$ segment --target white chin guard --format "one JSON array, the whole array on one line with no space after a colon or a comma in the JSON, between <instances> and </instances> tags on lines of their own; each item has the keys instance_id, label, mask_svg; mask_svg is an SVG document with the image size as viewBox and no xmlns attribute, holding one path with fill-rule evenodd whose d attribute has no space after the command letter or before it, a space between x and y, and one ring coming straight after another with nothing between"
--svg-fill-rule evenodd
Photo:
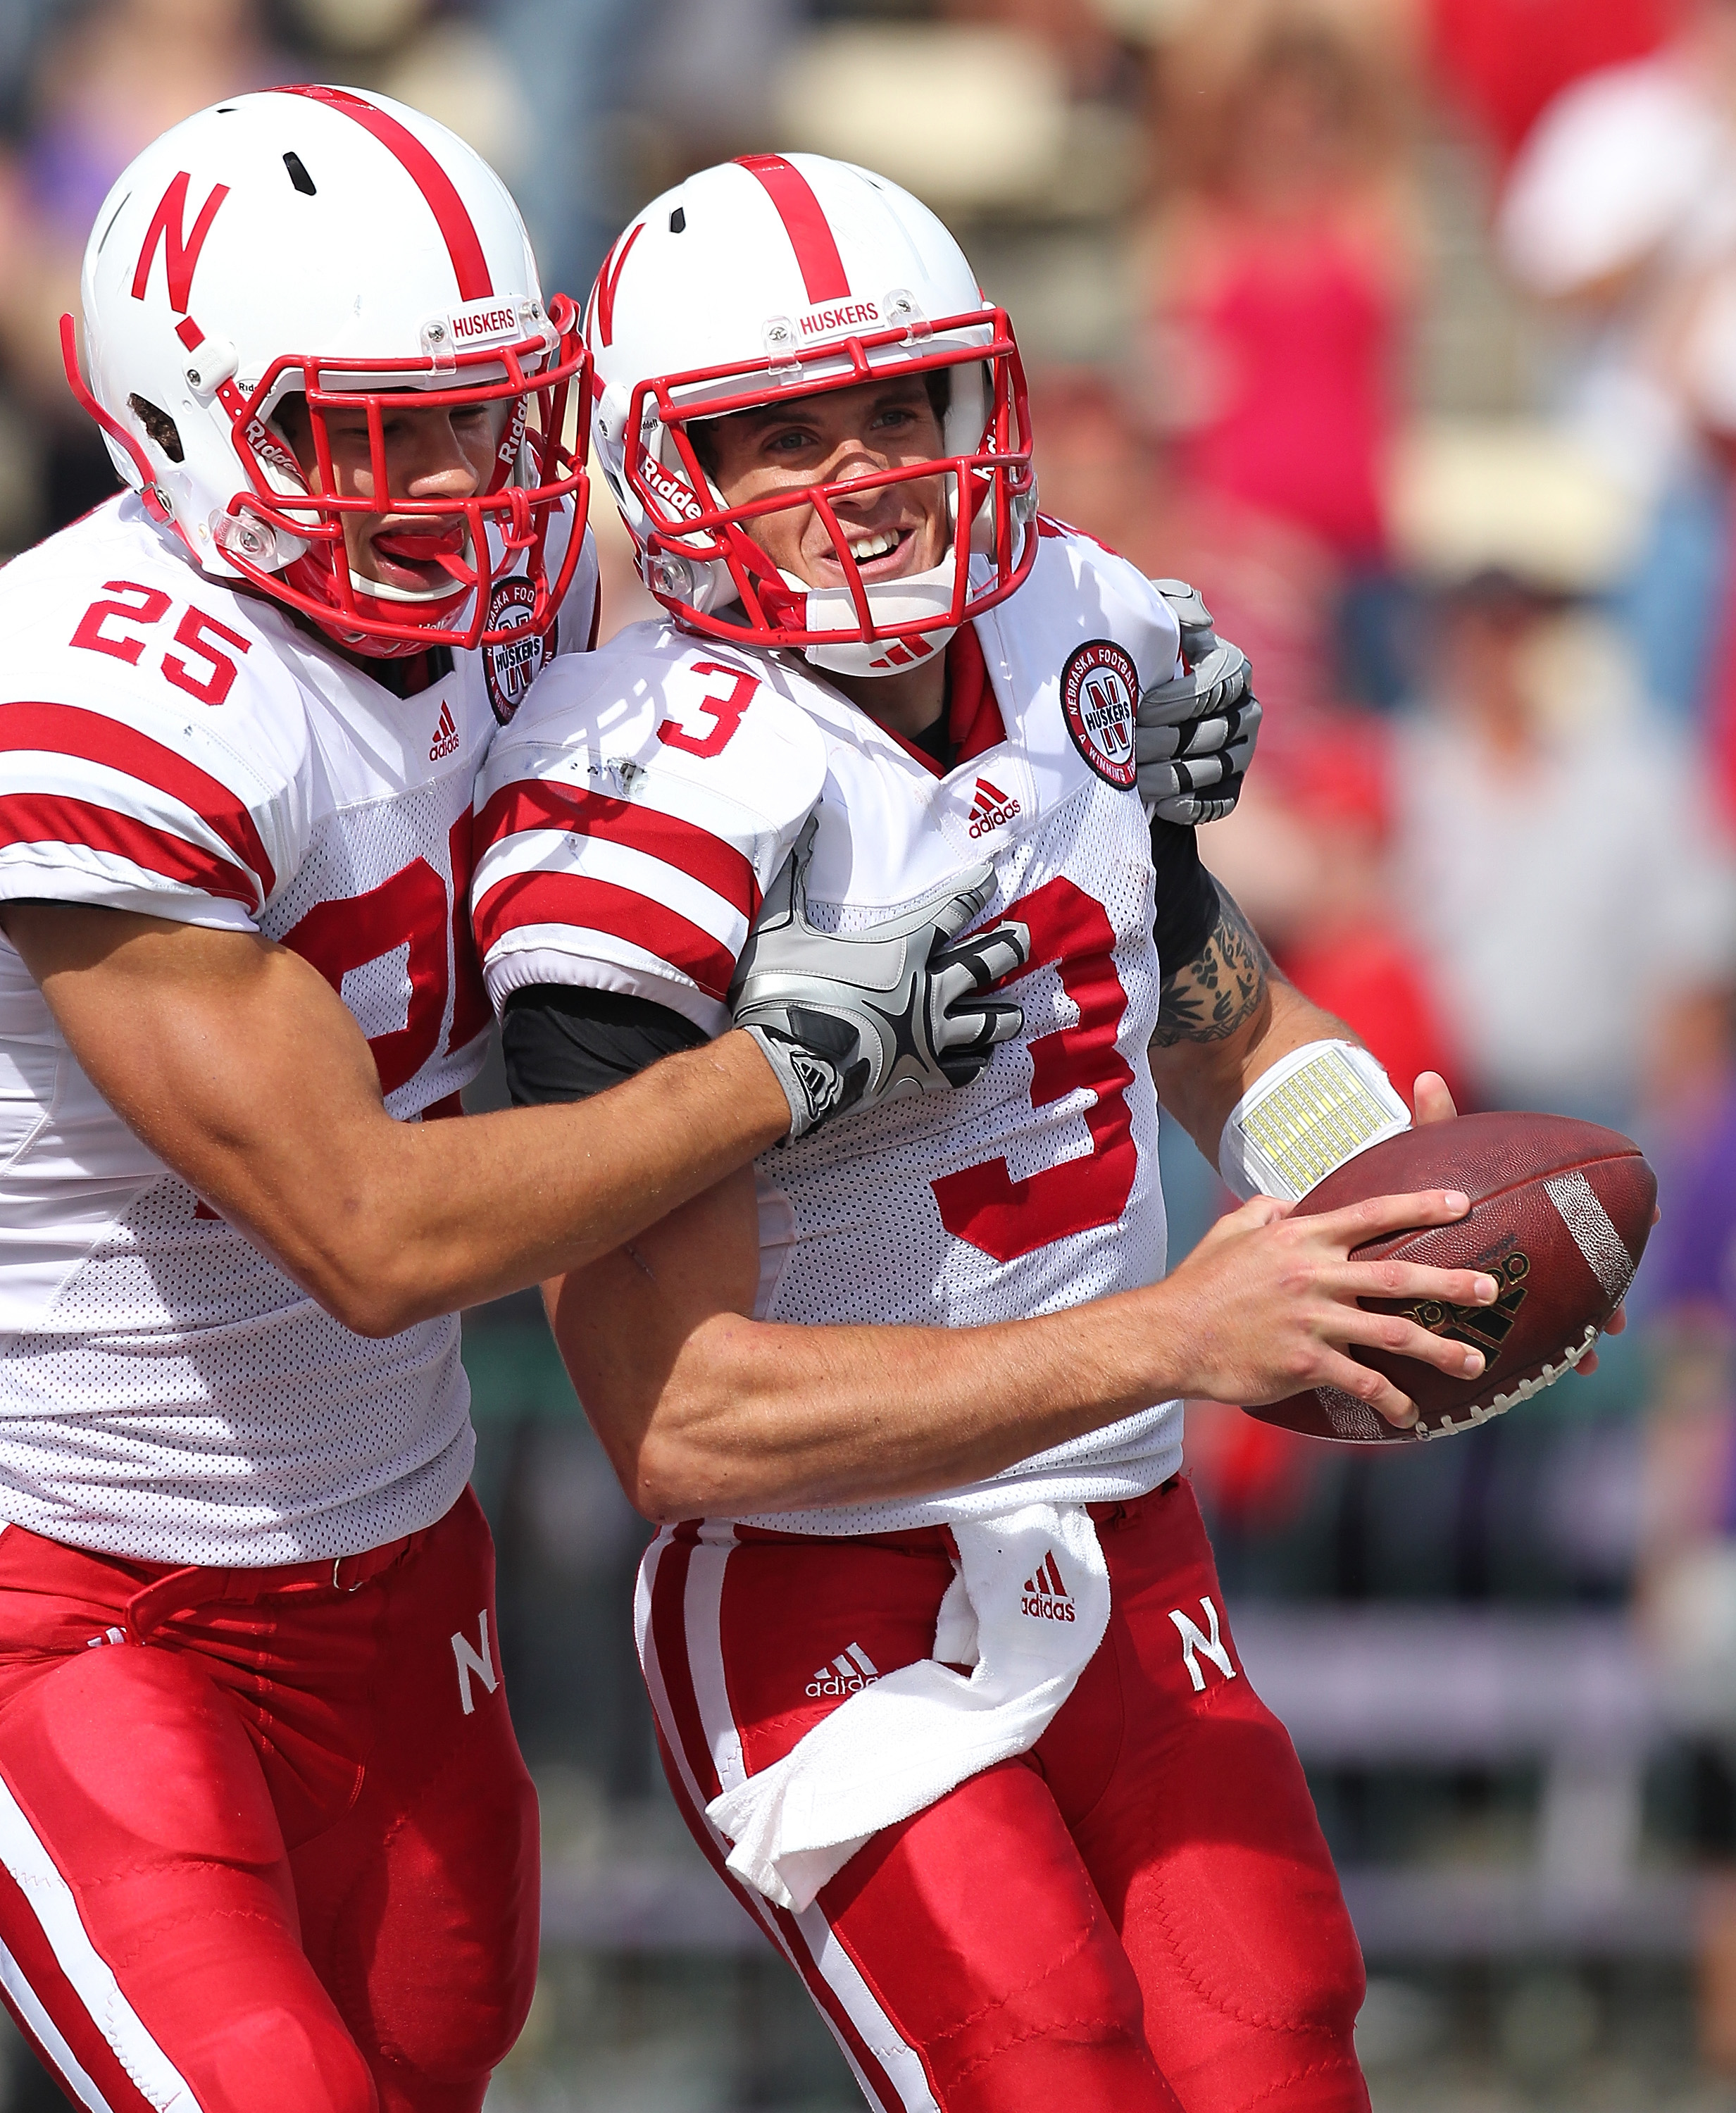
<instances>
[{"instance_id":1,"label":"white chin guard","mask_svg":"<svg viewBox=\"0 0 1736 2113\"><path fill-rule=\"evenodd\" d=\"M863 583L875 624L933 623L916 637L866 641L842 637L836 645L812 646L804 649L804 657L816 668L846 675L887 677L908 669L945 647L957 627L948 622L954 600L955 558L950 551L941 564L924 573L886 582ZM854 631L860 621L848 588L841 586L806 591L804 629ZM806 586L799 578L785 573L786 583L800 591Z\"/></svg>"},{"instance_id":2,"label":"white chin guard","mask_svg":"<svg viewBox=\"0 0 1736 2113\"><path fill-rule=\"evenodd\" d=\"M1322 1039L1295 1049L1261 1075L1237 1104L1226 1120L1220 1139L1219 1167L1228 1186L1243 1202L1259 1193L1296 1202L1333 1170L1376 1143L1411 1128L1411 1114L1381 1066L1366 1049L1342 1041Z\"/></svg>"}]
</instances>

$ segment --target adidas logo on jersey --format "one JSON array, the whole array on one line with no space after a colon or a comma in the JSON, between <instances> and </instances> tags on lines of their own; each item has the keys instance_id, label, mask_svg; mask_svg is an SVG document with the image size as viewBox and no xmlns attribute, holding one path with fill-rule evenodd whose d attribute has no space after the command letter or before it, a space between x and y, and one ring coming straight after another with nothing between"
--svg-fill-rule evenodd
<instances>
[{"instance_id":1,"label":"adidas logo on jersey","mask_svg":"<svg viewBox=\"0 0 1736 2113\"><path fill-rule=\"evenodd\" d=\"M968 832L973 839L979 837L1022 813L1022 807L1017 798L1006 795L985 778L979 777L975 786Z\"/></svg>"},{"instance_id":2,"label":"adidas logo on jersey","mask_svg":"<svg viewBox=\"0 0 1736 2113\"><path fill-rule=\"evenodd\" d=\"M1062 1580L1052 1549L1032 1577L1024 1581L1022 1611L1028 1617L1072 1623L1076 1618L1075 1608Z\"/></svg>"},{"instance_id":3,"label":"adidas logo on jersey","mask_svg":"<svg viewBox=\"0 0 1736 2113\"><path fill-rule=\"evenodd\" d=\"M809 1697L823 1698L843 1697L858 1692L882 1677L861 1645L854 1643L828 1665L821 1667L806 1686L805 1692Z\"/></svg>"},{"instance_id":4,"label":"adidas logo on jersey","mask_svg":"<svg viewBox=\"0 0 1736 2113\"><path fill-rule=\"evenodd\" d=\"M429 753L430 761L437 761L455 752L459 746L458 735L449 701L443 701L439 719Z\"/></svg>"}]
</instances>

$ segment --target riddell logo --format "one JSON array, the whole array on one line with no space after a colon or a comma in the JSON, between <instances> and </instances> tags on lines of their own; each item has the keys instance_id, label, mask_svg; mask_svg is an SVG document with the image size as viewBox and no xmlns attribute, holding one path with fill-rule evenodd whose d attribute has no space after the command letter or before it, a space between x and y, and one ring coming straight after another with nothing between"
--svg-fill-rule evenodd
<instances>
[{"instance_id":1,"label":"riddell logo","mask_svg":"<svg viewBox=\"0 0 1736 2113\"><path fill-rule=\"evenodd\" d=\"M973 838L979 838L1023 812L1018 800L1005 794L985 778L979 777L974 790L968 833Z\"/></svg>"},{"instance_id":2,"label":"riddell logo","mask_svg":"<svg viewBox=\"0 0 1736 2113\"><path fill-rule=\"evenodd\" d=\"M807 1685L804 1691L809 1697L838 1698L856 1693L880 1677L878 1671L860 1645L853 1643L845 1653L841 1653L829 1665L820 1668Z\"/></svg>"},{"instance_id":3,"label":"riddell logo","mask_svg":"<svg viewBox=\"0 0 1736 2113\"><path fill-rule=\"evenodd\" d=\"M1072 1623L1076 1618L1074 1606L1063 1583L1052 1549L1032 1577L1024 1581L1022 1611L1029 1617Z\"/></svg>"},{"instance_id":4,"label":"riddell logo","mask_svg":"<svg viewBox=\"0 0 1736 2113\"><path fill-rule=\"evenodd\" d=\"M449 702L443 701L440 717L429 753L430 761L439 760L456 752L459 745L458 736Z\"/></svg>"},{"instance_id":5,"label":"riddell logo","mask_svg":"<svg viewBox=\"0 0 1736 2113\"><path fill-rule=\"evenodd\" d=\"M671 474L649 452L641 452L640 461L640 473L651 489L663 503L685 518L694 518L704 510L690 487Z\"/></svg>"}]
</instances>

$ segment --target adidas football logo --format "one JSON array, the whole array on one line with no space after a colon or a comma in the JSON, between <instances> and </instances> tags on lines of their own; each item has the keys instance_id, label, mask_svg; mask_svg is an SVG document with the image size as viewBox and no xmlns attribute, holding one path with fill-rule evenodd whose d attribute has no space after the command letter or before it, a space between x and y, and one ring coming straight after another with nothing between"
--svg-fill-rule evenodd
<instances>
[{"instance_id":1,"label":"adidas football logo","mask_svg":"<svg viewBox=\"0 0 1736 2113\"><path fill-rule=\"evenodd\" d=\"M439 719L429 753L430 761L439 760L455 752L459 746L458 732L449 702L443 701Z\"/></svg>"},{"instance_id":2,"label":"adidas football logo","mask_svg":"<svg viewBox=\"0 0 1736 2113\"><path fill-rule=\"evenodd\" d=\"M1019 801L1005 794L984 777L979 777L975 786L968 832L973 839L979 837L1022 813Z\"/></svg>"},{"instance_id":3,"label":"adidas football logo","mask_svg":"<svg viewBox=\"0 0 1736 2113\"><path fill-rule=\"evenodd\" d=\"M1022 1611L1029 1617L1072 1623L1076 1618L1075 1609L1062 1580L1052 1549L1032 1577L1024 1581Z\"/></svg>"},{"instance_id":4,"label":"adidas football logo","mask_svg":"<svg viewBox=\"0 0 1736 2113\"><path fill-rule=\"evenodd\" d=\"M821 1667L806 1686L805 1693L811 1697L842 1697L859 1691L880 1677L878 1671L859 1644L854 1643L828 1665Z\"/></svg>"}]
</instances>

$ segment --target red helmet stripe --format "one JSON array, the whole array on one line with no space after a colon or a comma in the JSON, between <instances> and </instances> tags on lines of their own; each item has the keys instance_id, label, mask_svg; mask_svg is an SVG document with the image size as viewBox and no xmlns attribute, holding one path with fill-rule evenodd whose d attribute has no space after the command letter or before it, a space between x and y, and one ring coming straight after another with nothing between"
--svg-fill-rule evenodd
<instances>
[{"instance_id":1,"label":"red helmet stripe","mask_svg":"<svg viewBox=\"0 0 1736 2113\"><path fill-rule=\"evenodd\" d=\"M599 340L604 348L612 345L614 307L617 288L626 260L646 223L636 222L605 259L595 289L595 318Z\"/></svg>"},{"instance_id":2,"label":"red helmet stripe","mask_svg":"<svg viewBox=\"0 0 1736 2113\"><path fill-rule=\"evenodd\" d=\"M802 272L809 302L813 304L847 298L852 290L840 252L820 202L803 174L784 157L772 153L738 157L738 164L758 179L767 191L786 228Z\"/></svg>"},{"instance_id":3,"label":"red helmet stripe","mask_svg":"<svg viewBox=\"0 0 1736 2113\"><path fill-rule=\"evenodd\" d=\"M467 303L490 297L494 292L480 237L458 190L436 158L417 136L390 115L348 89L303 84L285 88L280 92L302 96L331 107L363 126L399 161L421 191L440 228L457 278L460 300Z\"/></svg>"}]
</instances>

